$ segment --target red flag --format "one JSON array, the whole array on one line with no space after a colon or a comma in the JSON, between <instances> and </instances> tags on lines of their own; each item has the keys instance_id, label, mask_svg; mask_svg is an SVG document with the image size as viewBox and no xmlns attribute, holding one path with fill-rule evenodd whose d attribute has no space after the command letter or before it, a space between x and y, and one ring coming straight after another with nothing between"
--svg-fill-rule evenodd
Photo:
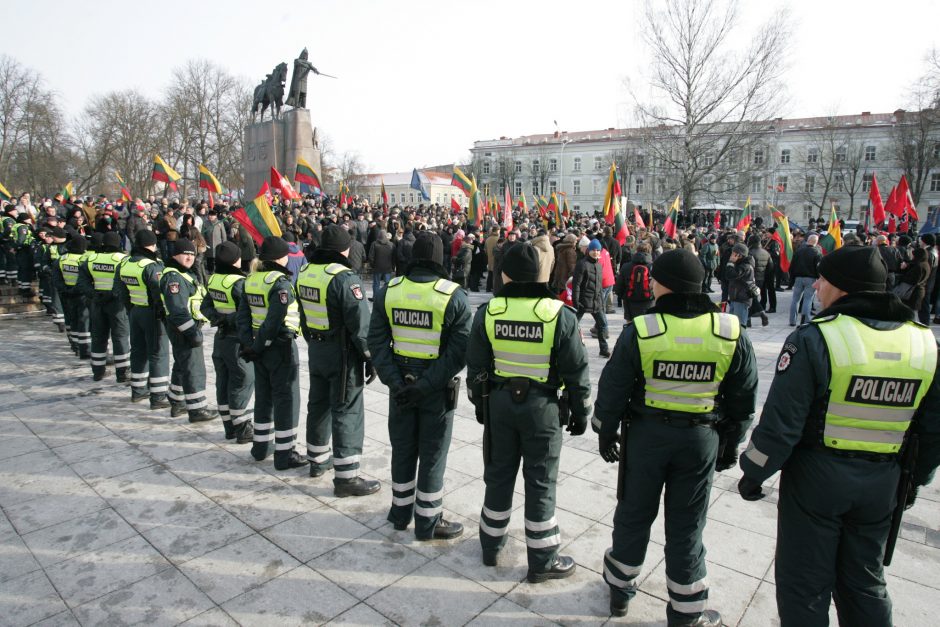
<instances>
[{"instance_id":1,"label":"red flag","mask_svg":"<svg viewBox=\"0 0 940 627\"><path fill-rule=\"evenodd\" d=\"M451 207L454 213L459 213L463 210L462 209L459 203L455 198L451 198Z\"/></svg>"},{"instance_id":2,"label":"red flag","mask_svg":"<svg viewBox=\"0 0 940 627\"><path fill-rule=\"evenodd\" d=\"M504 228L508 230L512 230L514 226L512 215L512 206L511 197L508 184L504 186L505 194L505 203L503 209L502 223Z\"/></svg>"},{"instance_id":3,"label":"red flag","mask_svg":"<svg viewBox=\"0 0 940 627\"><path fill-rule=\"evenodd\" d=\"M634 217L637 228L646 228L644 221L639 211L638 207L634 206Z\"/></svg>"},{"instance_id":4,"label":"red flag","mask_svg":"<svg viewBox=\"0 0 940 627\"><path fill-rule=\"evenodd\" d=\"M874 173L872 176L872 184L869 193L869 197L873 212L873 220L876 225L883 223L886 217L885 210L875 175Z\"/></svg>"},{"instance_id":5,"label":"red flag","mask_svg":"<svg viewBox=\"0 0 940 627\"><path fill-rule=\"evenodd\" d=\"M715 211L714 216L713 225L716 230L720 230L720 222L721 218L720 213L719 211Z\"/></svg>"},{"instance_id":6,"label":"red flag","mask_svg":"<svg viewBox=\"0 0 940 627\"><path fill-rule=\"evenodd\" d=\"M895 216L893 214L889 216L888 227L888 233L895 233L897 229Z\"/></svg>"},{"instance_id":7,"label":"red flag","mask_svg":"<svg viewBox=\"0 0 940 627\"><path fill-rule=\"evenodd\" d=\"M282 197L287 200L292 200L300 198L300 197L293 189L288 179L282 175L272 166L271 169L271 185L279 190Z\"/></svg>"},{"instance_id":8,"label":"red flag","mask_svg":"<svg viewBox=\"0 0 940 627\"><path fill-rule=\"evenodd\" d=\"M897 199L900 210L912 216L915 220L919 219L905 175L902 175L898 185Z\"/></svg>"},{"instance_id":9,"label":"red flag","mask_svg":"<svg viewBox=\"0 0 940 627\"><path fill-rule=\"evenodd\" d=\"M887 215L888 214L895 215L895 216L899 215L899 210L897 204L897 188L896 186L891 189L887 202L883 205Z\"/></svg>"},{"instance_id":10,"label":"red flag","mask_svg":"<svg viewBox=\"0 0 940 627\"><path fill-rule=\"evenodd\" d=\"M212 191L208 191L208 199L209 207L210 209L214 208L214 200L213 196Z\"/></svg>"},{"instance_id":11,"label":"red flag","mask_svg":"<svg viewBox=\"0 0 940 627\"><path fill-rule=\"evenodd\" d=\"M910 232L909 231L910 226L909 221L909 217L907 213L901 217L900 221L899 232L904 233Z\"/></svg>"}]
</instances>

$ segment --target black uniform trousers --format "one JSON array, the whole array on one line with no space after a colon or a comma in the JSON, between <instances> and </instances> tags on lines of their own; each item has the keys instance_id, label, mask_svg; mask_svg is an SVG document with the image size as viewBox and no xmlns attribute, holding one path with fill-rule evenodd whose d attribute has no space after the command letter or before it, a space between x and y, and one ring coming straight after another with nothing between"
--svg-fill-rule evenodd
<instances>
[{"instance_id":1,"label":"black uniform trousers","mask_svg":"<svg viewBox=\"0 0 940 627\"><path fill-rule=\"evenodd\" d=\"M332 462L336 479L353 479L359 476L360 459L364 440L364 419L362 367L354 350L349 347L349 361L346 373L342 372L342 347L338 337L329 337L321 341L311 340L308 345L310 387L307 408L307 453L312 467L329 468L332 438ZM342 376L346 376L346 400L340 399L340 381Z\"/></svg>"},{"instance_id":2,"label":"black uniform trousers","mask_svg":"<svg viewBox=\"0 0 940 627\"><path fill-rule=\"evenodd\" d=\"M169 341L163 322L157 318L154 308L132 305L128 317L130 329L130 358L132 394L136 397L143 397L148 391L151 400L163 400L167 395L169 383Z\"/></svg>"},{"instance_id":3,"label":"black uniform trousers","mask_svg":"<svg viewBox=\"0 0 940 627\"><path fill-rule=\"evenodd\" d=\"M694 619L705 610L708 591L706 581L705 549L702 540L718 447L718 433L709 426L686 426L666 424L655 418L640 418L632 421L627 431L626 451L620 464L627 464L624 479L623 500L618 501L614 517L613 546L605 553L604 578L614 593L631 599L636 593L636 581L646 557L651 525L658 515L660 499L664 489L665 555L668 596L667 619L673 621Z\"/></svg>"},{"instance_id":4,"label":"black uniform trousers","mask_svg":"<svg viewBox=\"0 0 940 627\"><path fill-rule=\"evenodd\" d=\"M414 515L416 536L420 538L430 538L442 514L444 476L453 426L453 410L446 409L446 394L444 390L435 390L427 396L415 407L400 409L394 399L390 396L388 429L392 448L391 467L392 489L392 504L387 517L391 523L407 525Z\"/></svg>"},{"instance_id":5,"label":"black uniform trousers","mask_svg":"<svg viewBox=\"0 0 940 627\"><path fill-rule=\"evenodd\" d=\"M480 523L480 540L483 551L497 551L505 546L512 507L514 485L521 460L525 487L525 530L529 570L546 571L554 561L561 543L560 532L555 516L556 485L562 439L557 400L545 393L531 388L526 401L519 403L512 401L509 390L499 389L491 391L489 403L490 433L484 435L489 450L484 452L484 480L486 487Z\"/></svg>"},{"instance_id":6,"label":"black uniform trousers","mask_svg":"<svg viewBox=\"0 0 940 627\"><path fill-rule=\"evenodd\" d=\"M273 341L253 363L255 388L253 457L260 462L270 453L272 441L274 444L274 466L287 464L294 447L299 420L300 393L299 388L299 359L295 340L283 338Z\"/></svg>"},{"instance_id":7,"label":"black uniform trousers","mask_svg":"<svg viewBox=\"0 0 940 627\"><path fill-rule=\"evenodd\" d=\"M171 402L177 404L184 403L188 412L206 408L208 404L205 391L206 385L206 376L203 346L191 347L185 336L181 333L171 324L167 323L166 327L172 349L173 359L168 395Z\"/></svg>"},{"instance_id":8,"label":"black uniform trousers","mask_svg":"<svg viewBox=\"0 0 940 627\"><path fill-rule=\"evenodd\" d=\"M63 294L63 308L70 341L78 355L82 357L88 356L90 352L91 340L89 313L85 297L80 294Z\"/></svg>"},{"instance_id":9,"label":"black uniform trousers","mask_svg":"<svg viewBox=\"0 0 940 627\"><path fill-rule=\"evenodd\" d=\"M16 276L19 290L30 290L35 275L33 253L32 249L28 247L24 247L16 250L15 256L16 262Z\"/></svg>"},{"instance_id":10,"label":"black uniform trousers","mask_svg":"<svg viewBox=\"0 0 940 627\"><path fill-rule=\"evenodd\" d=\"M90 300L88 309L90 322L91 344L91 363L93 374L104 373L107 363L108 345L109 337L112 344L114 363L116 371L126 370L130 364L130 352L129 329L127 313L123 305L109 294L102 297L97 291L95 297Z\"/></svg>"},{"instance_id":11,"label":"black uniform trousers","mask_svg":"<svg viewBox=\"0 0 940 627\"><path fill-rule=\"evenodd\" d=\"M11 242L5 242L3 246L4 268L3 278L7 280L9 284L13 285L17 279L17 271L18 265L16 252Z\"/></svg>"},{"instance_id":12,"label":"black uniform trousers","mask_svg":"<svg viewBox=\"0 0 940 627\"><path fill-rule=\"evenodd\" d=\"M236 334L217 330L215 336L212 357L216 378L215 382L217 403L220 415L223 421L236 428L252 419L252 411L248 406L254 391L255 374L254 368L239 356L240 344Z\"/></svg>"},{"instance_id":13,"label":"black uniform trousers","mask_svg":"<svg viewBox=\"0 0 940 627\"><path fill-rule=\"evenodd\" d=\"M778 507L778 530L775 569L777 603L782 626L813 627L827 625L830 600L834 597L840 625L856 627L887 627L892 625L892 605L887 591L882 560L896 498L900 469L897 463L843 458L821 451L797 448L782 470Z\"/></svg>"}]
</instances>

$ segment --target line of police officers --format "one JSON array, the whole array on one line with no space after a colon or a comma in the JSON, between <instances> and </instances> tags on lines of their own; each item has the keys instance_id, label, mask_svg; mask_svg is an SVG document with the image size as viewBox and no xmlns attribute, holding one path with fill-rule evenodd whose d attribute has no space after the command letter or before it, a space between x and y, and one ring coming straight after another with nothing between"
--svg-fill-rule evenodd
<instances>
[{"instance_id":1,"label":"line of police officers","mask_svg":"<svg viewBox=\"0 0 940 627\"><path fill-rule=\"evenodd\" d=\"M358 474L364 434L363 387L376 373L389 388L389 432L392 445L392 501L387 518L400 531L413 522L417 539L451 539L463 533L462 524L443 518L443 481L462 367L468 365L468 395L483 426L485 496L479 522L483 564L496 566L507 537L515 479L521 461L525 487L524 520L530 583L569 577L575 560L558 554L562 539L553 508L563 430L583 434L592 412L589 369L575 314L538 281L538 254L528 243L511 248L502 264L503 287L472 319L465 291L446 279L440 238L426 231L415 240L413 264L376 296L371 319L358 275L348 265L349 234L331 225L293 288L286 266L288 247L281 238L267 237L260 248L261 266L246 277L233 244L220 244L207 292L190 271L195 251L189 241L180 240L166 269L157 258L152 233L140 232L128 259L107 238L90 254L78 239L65 245L56 276L72 337L79 341L91 317L91 359L96 381L104 377L108 333L113 340L118 381L130 380L133 398L200 422L217 416L206 407L201 325L216 326L213 362L226 437L252 443L252 457L261 461L273 452L278 471L310 464L311 478L333 469L336 496L359 496L377 492L380 483ZM929 483L940 460L940 384L936 381L937 341L885 287L886 270L877 250L845 247L825 257L816 286L824 309L812 322L796 329L784 344L762 418L741 461L740 494L749 501L763 497L761 483L781 468L776 577L778 606L783 625L826 625L832 597L843 625L891 625L891 607L881 566L901 473L898 461L916 435L921 453L912 472L915 487ZM701 291L705 271L694 254L677 249L662 254L652 266L655 306L624 329L601 376L592 423L603 459L620 463L612 547L604 555L604 579L610 588L610 613L622 617L635 594L660 500L664 494L667 618L669 625L719 626L719 613L709 610L703 532L714 471L732 468L756 408L757 370L753 347L734 316L722 313ZM305 458L294 450L299 414L297 334L308 342L310 383ZM173 372L168 380L167 335L174 354ZM247 407L254 383L254 410Z\"/></svg>"}]
</instances>

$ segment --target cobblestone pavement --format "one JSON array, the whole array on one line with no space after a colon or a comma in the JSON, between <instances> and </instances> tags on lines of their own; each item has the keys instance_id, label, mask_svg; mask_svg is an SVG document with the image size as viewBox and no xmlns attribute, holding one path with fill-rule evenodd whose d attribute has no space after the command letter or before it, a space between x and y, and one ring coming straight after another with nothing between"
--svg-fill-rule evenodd
<instances>
[{"instance_id":1,"label":"cobblestone pavement","mask_svg":"<svg viewBox=\"0 0 940 627\"><path fill-rule=\"evenodd\" d=\"M444 514L465 524L468 532L457 542L416 542L412 532L398 532L384 519L391 499L386 388L376 381L366 392L366 435L362 472L383 482L381 492L366 498L334 499L330 475L311 480L304 469L275 473L271 461L253 462L246 447L224 440L220 421L195 425L129 402L130 388L109 381L93 383L89 364L76 359L48 319L0 320L0 624L86 625L146 623L150 625L376 624L499 625L599 624L608 622L608 590L601 577L603 551L609 546L616 482L615 468L598 458L595 436L565 437L558 487L558 515L565 552L577 559L578 571L572 579L536 585L527 584L522 512L512 517L509 541L498 568L483 567L476 528L483 497L481 431L464 397L457 409L445 485ZM727 625L764 627L777 624L774 595L775 491L764 502L744 503L733 490L739 473L734 470L716 475L706 531L711 606L721 612ZM940 486L927 488L909 514L888 579L898 625L934 625L940 605ZM640 625L664 624L666 591L662 549L662 520L655 523L640 590L625 621ZM787 333L788 292L783 293L770 327L750 330L759 357L762 404L773 373L776 355ZM595 382L603 367L587 316L582 322ZM612 341L620 332L622 315L610 315ZM301 340L302 392L306 396L306 360ZM485 294L471 294L474 306L485 301ZM521 481L514 507L523 504Z\"/></svg>"}]
</instances>

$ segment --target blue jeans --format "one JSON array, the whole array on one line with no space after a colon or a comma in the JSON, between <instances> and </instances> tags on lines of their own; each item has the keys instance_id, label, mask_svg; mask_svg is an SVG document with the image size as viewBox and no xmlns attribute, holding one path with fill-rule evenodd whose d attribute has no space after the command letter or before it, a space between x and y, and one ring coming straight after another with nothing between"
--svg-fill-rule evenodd
<instances>
[{"instance_id":1,"label":"blue jeans","mask_svg":"<svg viewBox=\"0 0 940 627\"><path fill-rule=\"evenodd\" d=\"M727 312L738 317L742 328L746 328L749 318L749 314L750 302L742 302L728 301L727 306Z\"/></svg>"},{"instance_id":2,"label":"blue jeans","mask_svg":"<svg viewBox=\"0 0 940 627\"><path fill-rule=\"evenodd\" d=\"M378 294L380 287L384 286L388 284L392 277L391 273L377 273L373 272L373 299Z\"/></svg>"},{"instance_id":3,"label":"blue jeans","mask_svg":"<svg viewBox=\"0 0 940 627\"><path fill-rule=\"evenodd\" d=\"M792 299L789 314L789 321L790 325L796 324L797 308L801 298L803 302L799 312L803 317L805 322L811 319L812 306L815 293L815 289L813 285L816 279L812 277L795 277L792 292Z\"/></svg>"}]
</instances>

